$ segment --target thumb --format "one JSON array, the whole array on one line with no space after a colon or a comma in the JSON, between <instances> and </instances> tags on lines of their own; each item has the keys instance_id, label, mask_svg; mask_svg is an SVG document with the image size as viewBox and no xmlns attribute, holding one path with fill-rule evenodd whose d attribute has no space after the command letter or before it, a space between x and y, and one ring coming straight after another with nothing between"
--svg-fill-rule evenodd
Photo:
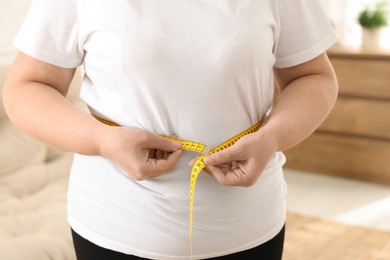
<instances>
[{"instance_id":1,"label":"thumb","mask_svg":"<svg viewBox=\"0 0 390 260\"><path fill-rule=\"evenodd\" d=\"M162 136L157 135L153 135L153 136L148 144L150 147L147 148L157 149L159 150L171 152L181 149L182 145L180 142L174 141L169 139Z\"/></svg>"},{"instance_id":2,"label":"thumb","mask_svg":"<svg viewBox=\"0 0 390 260\"><path fill-rule=\"evenodd\" d=\"M203 158L203 161L208 165L218 165L230 162L233 160L233 155L230 149L229 148L206 156L206 157Z\"/></svg>"}]
</instances>

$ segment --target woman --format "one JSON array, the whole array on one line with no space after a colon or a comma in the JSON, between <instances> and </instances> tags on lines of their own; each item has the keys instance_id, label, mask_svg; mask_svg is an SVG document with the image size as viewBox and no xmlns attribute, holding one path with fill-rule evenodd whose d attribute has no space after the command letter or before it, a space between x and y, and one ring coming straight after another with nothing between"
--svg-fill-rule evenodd
<instances>
[{"instance_id":1,"label":"woman","mask_svg":"<svg viewBox=\"0 0 390 260\"><path fill-rule=\"evenodd\" d=\"M100 1L84 0L35 0L14 43L20 49L4 87L3 98L7 113L16 126L35 138L57 148L75 153L68 190L68 218L73 234L75 248L78 259L241 259L246 256L270 260L282 258L284 236L286 185L283 178L284 151L298 144L310 135L326 117L335 103L338 85L334 72L325 52L337 39L318 0L215 0L169 0L165 1L143 0ZM160 135L173 136L202 143L210 149L260 121L260 129L242 137L229 147L207 156L203 160L206 166L198 176L193 207L193 223L189 221L189 188L191 168L199 154L191 151L183 151L181 143ZM68 103L65 97L77 66L83 66L85 74L80 97L89 107L90 113L82 112ZM272 108L274 81L280 92L279 102Z\"/></svg>"}]
</instances>

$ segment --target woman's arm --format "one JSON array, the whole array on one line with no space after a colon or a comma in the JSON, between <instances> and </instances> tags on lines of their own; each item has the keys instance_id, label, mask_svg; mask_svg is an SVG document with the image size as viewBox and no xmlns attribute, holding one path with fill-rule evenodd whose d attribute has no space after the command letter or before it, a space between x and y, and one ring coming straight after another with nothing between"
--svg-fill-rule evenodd
<instances>
[{"instance_id":1,"label":"woman's arm","mask_svg":"<svg viewBox=\"0 0 390 260\"><path fill-rule=\"evenodd\" d=\"M180 155L180 145L138 128L112 127L103 124L96 120L89 114L73 106L65 97L75 73L75 69L61 68L33 58L20 52L17 56L7 78L3 91L3 100L6 111L11 121L23 131L34 138L59 149L82 154L93 155L102 155L111 159L134 179L138 180L145 179L160 175L173 167ZM150 152L154 149L173 152L163 158L150 158Z\"/></svg>"},{"instance_id":2,"label":"woman's arm","mask_svg":"<svg viewBox=\"0 0 390 260\"><path fill-rule=\"evenodd\" d=\"M243 137L234 145L227 149L204 158L205 163L209 165L205 170L223 184L235 186L249 186L254 184L267 163L275 152L289 149L301 142L314 132L325 119L335 104L338 92L338 85L335 73L325 52L319 56L307 62L293 67L280 69L275 67L274 71L277 86L280 91L280 96L263 126L255 133ZM232 166L233 161L237 162L239 167Z\"/></svg>"},{"instance_id":3,"label":"woman's arm","mask_svg":"<svg viewBox=\"0 0 390 260\"><path fill-rule=\"evenodd\" d=\"M75 69L71 69L61 68L35 59L22 53L18 53L9 73L3 89L3 101L7 114L12 122L20 129L27 134L47 144L63 150L85 154L95 155L99 153L98 142L99 144L99 132L104 131L104 127L92 119L89 114L81 111L73 106L65 97L75 73Z\"/></svg>"},{"instance_id":4,"label":"woman's arm","mask_svg":"<svg viewBox=\"0 0 390 260\"><path fill-rule=\"evenodd\" d=\"M325 52L319 56L307 62L297 66L281 69L274 68L275 73L276 85L281 94L280 97L272 111L268 121L264 126L264 130L272 131L278 142L277 150L282 151L291 148L304 140L316 130L329 114L335 103L338 93L338 84L335 72Z\"/></svg>"}]
</instances>

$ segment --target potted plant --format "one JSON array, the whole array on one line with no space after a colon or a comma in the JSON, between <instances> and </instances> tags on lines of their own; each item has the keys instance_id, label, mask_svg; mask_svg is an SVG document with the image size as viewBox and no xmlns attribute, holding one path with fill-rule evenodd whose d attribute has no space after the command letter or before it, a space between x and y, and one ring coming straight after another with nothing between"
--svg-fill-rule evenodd
<instances>
[{"instance_id":1,"label":"potted plant","mask_svg":"<svg viewBox=\"0 0 390 260\"><path fill-rule=\"evenodd\" d=\"M380 2L373 5L366 6L359 14L358 17L358 21L362 29L362 47L375 48L380 47L380 43L381 29L388 25L388 18L389 10L386 2Z\"/></svg>"}]
</instances>

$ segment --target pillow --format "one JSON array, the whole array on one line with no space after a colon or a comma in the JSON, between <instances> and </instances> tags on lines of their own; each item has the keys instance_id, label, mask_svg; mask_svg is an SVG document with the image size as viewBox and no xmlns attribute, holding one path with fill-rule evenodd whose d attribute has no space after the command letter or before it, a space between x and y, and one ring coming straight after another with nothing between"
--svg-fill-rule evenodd
<instances>
[{"instance_id":1,"label":"pillow","mask_svg":"<svg viewBox=\"0 0 390 260\"><path fill-rule=\"evenodd\" d=\"M1 142L0 149L0 177L7 173L28 165L39 162L43 162L46 160L47 154L48 149L46 145L29 137L12 125L10 121L6 120L2 120L0 123L0 138Z\"/></svg>"}]
</instances>

